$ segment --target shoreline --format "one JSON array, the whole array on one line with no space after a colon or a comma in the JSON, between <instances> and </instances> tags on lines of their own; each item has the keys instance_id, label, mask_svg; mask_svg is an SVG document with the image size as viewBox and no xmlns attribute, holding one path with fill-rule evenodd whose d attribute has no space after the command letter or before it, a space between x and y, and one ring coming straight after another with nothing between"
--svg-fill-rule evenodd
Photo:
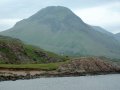
<instances>
[{"instance_id":1,"label":"shoreline","mask_svg":"<svg viewBox=\"0 0 120 90\"><path fill-rule=\"evenodd\" d=\"M13 81L18 80L30 79L51 77L60 77L83 76L97 75L114 74L120 74L120 66L114 65L110 62L101 60L102 59L96 58L79 58L81 59L74 60L68 61L70 62L62 63L63 64L59 63L43 64L22 65L23 66L19 65L3 65L3 68L1 65L0 72L0 81L11 81L9 80Z\"/></svg>"},{"instance_id":2,"label":"shoreline","mask_svg":"<svg viewBox=\"0 0 120 90\"><path fill-rule=\"evenodd\" d=\"M39 78L43 78L58 77L71 77L84 76L88 76L99 75L114 74L120 74L120 71L116 71L112 72L114 71L100 72L102 71L98 72L60 72L55 70L53 71L49 71L35 70L15 70L11 69L13 70L9 69L0 69L0 82L5 81L10 81L23 80L34 79Z\"/></svg>"}]
</instances>

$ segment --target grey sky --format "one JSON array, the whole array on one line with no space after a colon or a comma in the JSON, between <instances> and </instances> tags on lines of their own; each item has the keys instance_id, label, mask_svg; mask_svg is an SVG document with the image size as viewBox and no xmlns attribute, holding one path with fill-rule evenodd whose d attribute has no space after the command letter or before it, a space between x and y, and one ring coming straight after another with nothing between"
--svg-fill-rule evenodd
<instances>
[{"instance_id":1,"label":"grey sky","mask_svg":"<svg viewBox=\"0 0 120 90\"><path fill-rule=\"evenodd\" d=\"M12 27L16 22L23 19L28 17L32 15L38 11L42 8L46 7L47 6L54 6L52 5L59 6L64 6L69 8L80 17L85 22L92 25L98 25L102 27L111 32L115 33L120 32L120 0L51 0L47 1L43 0L1 0L0 3L0 31L2 31Z\"/></svg>"}]
</instances>

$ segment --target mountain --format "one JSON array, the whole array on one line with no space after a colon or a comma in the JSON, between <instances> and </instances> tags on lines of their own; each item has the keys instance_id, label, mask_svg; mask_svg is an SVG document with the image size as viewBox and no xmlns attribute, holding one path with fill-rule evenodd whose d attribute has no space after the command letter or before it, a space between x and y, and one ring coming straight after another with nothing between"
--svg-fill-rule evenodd
<instances>
[{"instance_id":1,"label":"mountain","mask_svg":"<svg viewBox=\"0 0 120 90\"><path fill-rule=\"evenodd\" d=\"M120 44L114 37L114 36L99 27L92 26L85 23L76 15L69 9L65 7L59 6L51 6L44 8L41 10L37 12L37 13L26 19L24 19L16 23L15 26L8 30L1 32L0 34L13 37L18 38L29 44L35 45L40 47L46 50L54 52L58 54L73 56L103 56L113 58L120 58Z\"/></svg>"},{"instance_id":2,"label":"mountain","mask_svg":"<svg viewBox=\"0 0 120 90\"><path fill-rule=\"evenodd\" d=\"M23 42L18 39L8 37L2 36L0 36L0 65L1 63L8 64L14 64L29 63L41 63L54 62L63 61L64 59L64 58L53 53L45 51L41 49L30 45L26 45L22 43Z\"/></svg>"}]
</instances>

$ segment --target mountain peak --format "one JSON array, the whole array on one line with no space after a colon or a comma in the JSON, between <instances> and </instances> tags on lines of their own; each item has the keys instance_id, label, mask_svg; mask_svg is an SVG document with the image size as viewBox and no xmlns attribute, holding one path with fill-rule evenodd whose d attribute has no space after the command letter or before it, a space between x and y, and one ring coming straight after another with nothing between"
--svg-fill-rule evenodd
<instances>
[{"instance_id":1,"label":"mountain peak","mask_svg":"<svg viewBox=\"0 0 120 90\"><path fill-rule=\"evenodd\" d=\"M59 20L63 20L67 17L72 18L70 17L74 18L73 17L78 19L79 17L76 16L69 8L62 6L49 6L47 7L42 9L35 14L30 17L29 19L32 20L36 20L47 19L51 20L52 19Z\"/></svg>"},{"instance_id":2,"label":"mountain peak","mask_svg":"<svg viewBox=\"0 0 120 90\"><path fill-rule=\"evenodd\" d=\"M58 13L64 13L62 12L67 13L73 13L69 8L62 6L50 6L46 7L38 11L36 14L42 14L40 13L47 14L45 13L49 14L47 13L52 14L53 14L57 12Z\"/></svg>"},{"instance_id":3,"label":"mountain peak","mask_svg":"<svg viewBox=\"0 0 120 90\"><path fill-rule=\"evenodd\" d=\"M55 10L67 10L72 11L68 8L63 6L49 6L42 9L43 10L47 9L52 10L52 9Z\"/></svg>"}]
</instances>

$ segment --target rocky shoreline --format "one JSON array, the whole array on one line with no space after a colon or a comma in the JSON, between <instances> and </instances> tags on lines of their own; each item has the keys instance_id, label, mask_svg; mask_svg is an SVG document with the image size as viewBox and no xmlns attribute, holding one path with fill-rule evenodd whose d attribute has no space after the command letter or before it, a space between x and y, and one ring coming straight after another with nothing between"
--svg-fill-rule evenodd
<instances>
[{"instance_id":1,"label":"rocky shoreline","mask_svg":"<svg viewBox=\"0 0 120 90\"><path fill-rule=\"evenodd\" d=\"M107 72L81 72L83 73L77 72L64 72L52 71L21 71L22 72L24 73L23 74L20 74L18 73L20 71L14 71L11 72L15 72L17 73L19 74L9 73L1 72L0 73L0 82L3 81L12 81L21 80L34 79L39 78L54 77L67 77L82 76L94 75L98 75L113 74L120 74L120 71L114 71L116 72L111 71ZM33 74L32 72L33 72L35 73ZM24 72L26 72L25 74Z\"/></svg>"},{"instance_id":2,"label":"rocky shoreline","mask_svg":"<svg viewBox=\"0 0 120 90\"><path fill-rule=\"evenodd\" d=\"M11 80L13 81L17 80L32 79L46 77L62 77L79 76L96 75L113 74L119 74L120 72L120 66L115 64L112 63L114 62L105 61L107 60L102 60L99 58L94 58L96 57L88 58L84 57L82 58L81 58L69 61L61 65L55 70L49 71L51 70L46 71L48 70L42 70L30 68L21 68L23 69L17 68L0 68L0 81L7 81Z\"/></svg>"}]
</instances>

